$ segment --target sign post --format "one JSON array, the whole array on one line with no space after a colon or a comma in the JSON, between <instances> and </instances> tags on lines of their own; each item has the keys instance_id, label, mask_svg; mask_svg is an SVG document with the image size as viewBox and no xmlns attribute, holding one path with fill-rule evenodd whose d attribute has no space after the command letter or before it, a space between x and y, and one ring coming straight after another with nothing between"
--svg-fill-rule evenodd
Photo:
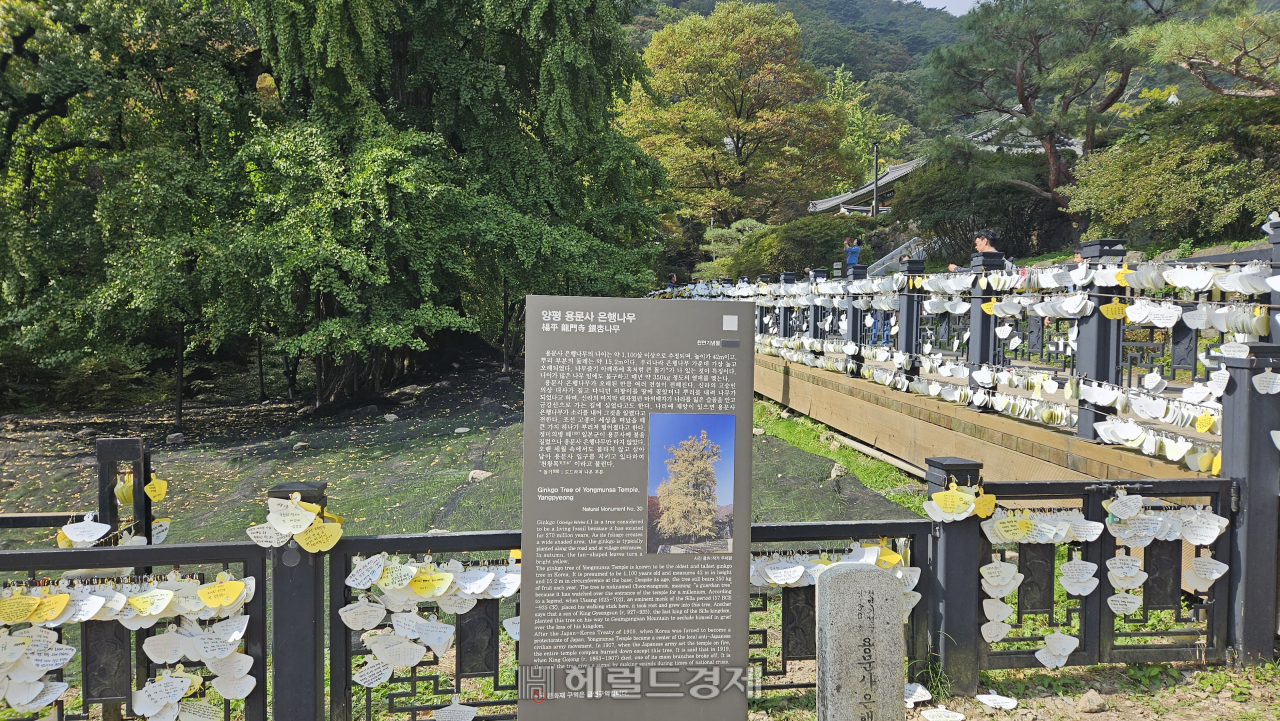
<instances>
[{"instance_id":1,"label":"sign post","mask_svg":"<svg viewBox=\"0 0 1280 721\"><path fill-rule=\"evenodd\" d=\"M751 682L748 667L751 449L754 307L748 303L530 296L527 301L526 384L522 544L523 572L518 714L523 721L650 721L657 716L713 721L745 718Z\"/></svg>"}]
</instances>

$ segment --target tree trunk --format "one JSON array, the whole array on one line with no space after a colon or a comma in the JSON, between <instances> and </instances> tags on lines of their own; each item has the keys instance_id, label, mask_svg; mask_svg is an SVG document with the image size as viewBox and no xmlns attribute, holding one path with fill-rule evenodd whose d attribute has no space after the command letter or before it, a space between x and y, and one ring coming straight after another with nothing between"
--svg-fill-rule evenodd
<instances>
[{"instance_id":1,"label":"tree trunk","mask_svg":"<svg viewBox=\"0 0 1280 721\"><path fill-rule=\"evenodd\" d=\"M282 360L287 389L287 395L290 400L295 400L297 396L297 374L299 358L295 358L291 364L288 354L282 354Z\"/></svg>"},{"instance_id":2,"label":"tree trunk","mask_svg":"<svg viewBox=\"0 0 1280 721\"><path fill-rule=\"evenodd\" d=\"M265 391L265 383L263 365L262 342L261 336L257 336L257 365L259 384L259 403L268 399Z\"/></svg>"},{"instance_id":3,"label":"tree trunk","mask_svg":"<svg viewBox=\"0 0 1280 721\"><path fill-rule=\"evenodd\" d=\"M182 412L183 414L184 372L185 340L185 323L179 323L177 357L175 379L176 388L175 411L175 421L174 426L175 430L181 430L183 425Z\"/></svg>"},{"instance_id":4,"label":"tree trunk","mask_svg":"<svg viewBox=\"0 0 1280 721\"><path fill-rule=\"evenodd\" d=\"M507 287L505 278L503 278L503 286L502 301L503 313L502 336L501 340L503 353L502 372L505 373L509 372L510 367L509 338L509 332L511 309Z\"/></svg>"},{"instance_id":5,"label":"tree trunk","mask_svg":"<svg viewBox=\"0 0 1280 721\"><path fill-rule=\"evenodd\" d=\"M315 408L318 410L322 403L324 391L323 384L324 377L323 366L324 355L320 354L315 355L316 379Z\"/></svg>"}]
</instances>

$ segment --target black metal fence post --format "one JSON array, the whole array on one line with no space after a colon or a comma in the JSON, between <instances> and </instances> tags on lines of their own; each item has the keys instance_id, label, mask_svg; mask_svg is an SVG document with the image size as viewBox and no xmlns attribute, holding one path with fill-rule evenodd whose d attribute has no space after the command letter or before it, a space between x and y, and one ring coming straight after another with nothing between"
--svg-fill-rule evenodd
<instances>
[{"instance_id":1,"label":"black metal fence post","mask_svg":"<svg viewBox=\"0 0 1280 721\"><path fill-rule=\"evenodd\" d=\"M820 338L824 336L820 326L824 313L824 307L816 304L809 305L807 319L808 325L806 335L810 338ZM810 272L810 284L827 281L827 269L818 269ZM811 295L816 295L815 289L811 289Z\"/></svg>"},{"instance_id":2,"label":"black metal fence post","mask_svg":"<svg viewBox=\"0 0 1280 721\"><path fill-rule=\"evenodd\" d=\"M769 308L757 304L756 309L757 333L764 334L768 334L768 326L765 319ZM757 277L757 283L768 284L772 281L769 275L762 274Z\"/></svg>"},{"instance_id":3,"label":"black metal fence post","mask_svg":"<svg viewBox=\"0 0 1280 721\"><path fill-rule=\"evenodd\" d=\"M778 326L779 330L778 335L783 338L788 338L795 332L792 326L792 312L794 309L789 306L777 305L778 319ZM779 283L790 285L795 283L796 273L784 272L780 274ZM780 301L785 300L786 296L778 296Z\"/></svg>"},{"instance_id":4,"label":"black metal fence post","mask_svg":"<svg viewBox=\"0 0 1280 721\"><path fill-rule=\"evenodd\" d=\"M1118 382L1120 373L1123 319L1110 320L1099 310L1079 318L1077 341L1077 372L1081 377L1114 384ZM1105 262L1114 262L1124 257L1125 251L1122 240L1105 239L1083 243L1081 256L1095 269ZM1097 440L1094 423L1105 419L1106 409L1081 399L1079 403L1077 436L1089 440ZM1100 307L1116 297L1116 293L1104 288L1096 288L1092 300Z\"/></svg>"},{"instance_id":5,"label":"black metal fence post","mask_svg":"<svg viewBox=\"0 0 1280 721\"><path fill-rule=\"evenodd\" d=\"M943 672L949 680L952 695L971 696L977 693L979 674L979 626L981 595L979 575L973 571L980 551L980 530L978 517L971 517L962 521L940 524L940 537L935 541L932 562L932 590L934 646ZM959 485L977 485L983 463L952 457L932 457L925 459L927 467L926 474L930 495L948 488L953 478Z\"/></svg>"},{"instance_id":6,"label":"black metal fence post","mask_svg":"<svg viewBox=\"0 0 1280 721\"><path fill-rule=\"evenodd\" d=\"M1269 236L1271 245L1271 269L1273 274L1280 270L1280 221L1273 221L1268 224L1274 232ZM1269 342L1273 344L1280 344L1280 324L1273 319L1270 326ZM1273 312L1280 304L1280 290L1273 290L1270 295L1270 303L1271 307L1268 312Z\"/></svg>"},{"instance_id":7,"label":"black metal fence post","mask_svg":"<svg viewBox=\"0 0 1280 721\"><path fill-rule=\"evenodd\" d=\"M912 286L924 271L924 259L909 259L899 263L899 271L908 275L908 285L899 295L900 302L897 317L897 329L896 348L900 351L910 354L904 364L904 370L908 376L919 376L920 360L914 355L920 351L920 318L922 297L921 290Z\"/></svg>"},{"instance_id":8,"label":"black metal fence post","mask_svg":"<svg viewBox=\"0 0 1280 721\"><path fill-rule=\"evenodd\" d=\"M324 611L324 555L307 553L291 541L283 547L271 550L273 623L271 632L272 646L272 702L276 718L324 719L324 661L326 615ZM290 498L293 493L299 493L302 501L325 506L327 482L294 482L276 485L267 492L270 498Z\"/></svg>"},{"instance_id":9,"label":"black metal fence post","mask_svg":"<svg viewBox=\"0 0 1280 721\"><path fill-rule=\"evenodd\" d=\"M861 346L866 336L866 330L864 324L865 315L863 310L854 306L854 297L847 294L840 299L839 304L846 312L846 326L843 333L843 340L858 345L858 352L848 357L860 368L863 361L863 355ZM867 265L855 264L847 267L845 276L846 280L865 280L867 276ZM852 377L857 373L851 364L846 370L846 374Z\"/></svg>"},{"instance_id":10,"label":"black metal fence post","mask_svg":"<svg viewBox=\"0 0 1280 721\"><path fill-rule=\"evenodd\" d=\"M971 293L970 322L968 345L968 361L971 366L994 363L997 346L995 334L994 316L986 313L981 305L995 298L997 292L989 286L985 289L976 283ZM997 252L973 253L970 269L976 274L1004 269L1004 254Z\"/></svg>"},{"instance_id":11,"label":"black metal fence post","mask_svg":"<svg viewBox=\"0 0 1280 721\"><path fill-rule=\"evenodd\" d=\"M1280 395L1265 395L1256 391L1252 378L1270 367L1280 367L1280 345L1265 343L1249 343L1250 357L1224 359L1231 380L1223 397L1223 454L1221 476L1234 479L1240 485L1238 513L1232 525L1235 541L1232 545L1230 602L1232 611L1229 639L1240 663L1256 663L1274 659L1273 643L1280 620L1277 616L1277 515L1280 510L1280 457L1271 438L1271 430L1280 429Z\"/></svg>"}]
</instances>

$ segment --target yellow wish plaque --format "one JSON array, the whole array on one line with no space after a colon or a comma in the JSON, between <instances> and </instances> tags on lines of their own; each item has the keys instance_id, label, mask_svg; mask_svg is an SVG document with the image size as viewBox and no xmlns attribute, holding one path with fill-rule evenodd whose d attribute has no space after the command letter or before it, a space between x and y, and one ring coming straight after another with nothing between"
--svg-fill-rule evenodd
<instances>
[{"instance_id":1,"label":"yellow wish plaque","mask_svg":"<svg viewBox=\"0 0 1280 721\"><path fill-rule=\"evenodd\" d=\"M439 596L445 593L453 581L454 575L448 572L438 571L427 572L423 568L408 585L417 595L427 598Z\"/></svg>"},{"instance_id":2,"label":"yellow wish plaque","mask_svg":"<svg viewBox=\"0 0 1280 721\"><path fill-rule=\"evenodd\" d=\"M180 664L169 674L173 677L190 679L191 683L187 690L183 695L185 697L190 696L196 692L202 685L204 681L204 676L184 671L184 665Z\"/></svg>"},{"instance_id":3,"label":"yellow wish plaque","mask_svg":"<svg viewBox=\"0 0 1280 721\"><path fill-rule=\"evenodd\" d=\"M344 522L344 517L331 513L327 509L323 513L323 520L327 522L331 522L335 523L340 524Z\"/></svg>"},{"instance_id":4,"label":"yellow wish plaque","mask_svg":"<svg viewBox=\"0 0 1280 721\"><path fill-rule=\"evenodd\" d=\"M0 623L11 625L25 621L36 609L41 604L41 598L34 596L21 595L16 593L8 599L0 600Z\"/></svg>"},{"instance_id":5,"label":"yellow wish plaque","mask_svg":"<svg viewBox=\"0 0 1280 721\"><path fill-rule=\"evenodd\" d=\"M1016 542L1026 537L1034 527L1034 523L1023 519L1012 517L1008 517L996 521L995 526L1000 535L1010 541Z\"/></svg>"},{"instance_id":6,"label":"yellow wish plaque","mask_svg":"<svg viewBox=\"0 0 1280 721\"><path fill-rule=\"evenodd\" d=\"M988 518L993 514L996 504L997 497L993 494L987 494L979 488L979 494L974 501L974 514L982 518Z\"/></svg>"},{"instance_id":7,"label":"yellow wish plaque","mask_svg":"<svg viewBox=\"0 0 1280 721\"><path fill-rule=\"evenodd\" d=\"M338 523L325 523L317 521L300 533L294 535L294 540L305 550L311 553L326 552L334 547L343 534L342 526Z\"/></svg>"},{"instance_id":8,"label":"yellow wish plaque","mask_svg":"<svg viewBox=\"0 0 1280 721\"><path fill-rule=\"evenodd\" d=\"M1212 415L1207 410L1195 419L1195 429L1200 433L1206 433L1213 427L1214 419Z\"/></svg>"},{"instance_id":9,"label":"yellow wish plaque","mask_svg":"<svg viewBox=\"0 0 1280 721\"><path fill-rule=\"evenodd\" d=\"M509 552L509 557L516 560L521 560L522 556L521 553L521 549L514 549Z\"/></svg>"},{"instance_id":10,"label":"yellow wish plaque","mask_svg":"<svg viewBox=\"0 0 1280 721\"><path fill-rule=\"evenodd\" d=\"M1124 317L1128 306L1113 299L1110 303L1100 306L1099 309L1106 318L1112 320L1116 320Z\"/></svg>"},{"instance_id":11,"label":"yellow wish plaque","mask_svg":"<svg viewBox=\"0 0 1280 721\"><path fill-rule=\"evenodd\" d=\"M957 513L965 508L970 501L957 491L953 490L948 490L935 493L932 497L933 502L945 513Z\"/></svg>"},{"instance_id":12,"label":"yellow wish plaque","mask_svg":"<svg viewBox=\"0 0 1280 721\"><path fill-rule=\"evenodd\" d=\"M174 596L174 591L162 589L154 589L129 598L128 603L139 615L146 616L157 615L165 609Z\"/></svg>"},{"instance_id":13,"label":"yellow wish plaque","mask_svg":"<svg viewBox=\"0 0 1280 721\"><path fill-rule=\"evenodd\" d=\"M862 547L866 548L871 547L880 547L879 556L875 564L888 570L903 561L902 556L888 547L886 541L882 539L879 543L863 543Z\"/></svg>"},{"instance_id":14,"label":"yellow wish plaque","mask_svg":"<svg viewBox=\"0 0 1280 721\"><path fill-rule=\"evenodd\" d=\"M984 303L980 305L981 309L988 315L994 315L994 310L995 300Z\"/></svg>"},{"instance_id":15,"label":"yellow wish plaque","mask_svg":"<svg viewBox=\"0 0 1280 721\"><path fill-rule=\"evenodd\" d=\"M876 564L882 568L889 569L897 565L902 561L902 557L897 553L885 547L881 551Z\"/></svg>"},{"instance_id":16,"label":"yellow wish plaque","mask_svg":"<svg viewBox=\"0 0 1280 721\"><path fill-rule=\"evenodd\" d=\"M114 490L116 496L120 503L125 505L132 504L133 500L133 476L131 472L120 476Z\"/></svg>"},{"instance_id":17,"label":"yellow wish plaque","mask_svg":"<svg viewBox=\"0 0 1280 721\"><path fill-rule=\"evenodd\" d=\"M1212 459L1210 471L1214 476L1221 476L1222 456L1221 451Z\"/></svg>"},{"instance_id":18,"label":"yellow wish plaque","mask_svg":"<svg viewBox=\"0 0 1280 721\"><path fill-rule=\"evenodd\" d=\"M71 597L64 593L41 597L38 605L26 619L32 623L43 623L56 619L65 609Z\"/></svg>"},{"instance_id":19,"label":"yellow wish plaque","mask_svg":"<svg viewBox=\"0 0 1280 721\"><path fill-rule=\"evenodd\" d=\"M73 548L73 543L70 538L66 536L65 532L59 529L56 535L56 543L59 548Z\"/></svg>"},{"instance_id":20,"label":"yellow wish plaque","mask_svg":"<svg viewBox=\"0 0 1280 721\"><path fill-rule=\"evenodd\" d=\"M246 588L243 581L218 581L202 586L197 592L198 597L209 607L221 607L230 605L240 598Z\"/></svg>"},{"instance_id":21,"label":"yellow wish plaque","mask_svg":"<svg viewBox=\"0 0 1280 721\"><path fill-rule=\"evenodd\" d=\"M153 473L151 482L144 486L144 491L149 499L153 502L157 503L161 501L166 497L168 482L157 478Z\"/></svg>"},{"instance_id":22,"label":"yellow wish plaque","mask_svg":"<svg viewBox=\"0 0 1280 721\"><path fill-rule=\"evenodd\" d=\"M1211 470L1215 456L1210 453L1204 453L1197 458L1198 465L1200 472L1208 472Z\"/></svg>"},{"instance_id":23,"label":"yellow wish plaque","mask_svg":"<svg viewBox=\"0 0 1280 721\"><path fill-rule=\"evenodd\" d=\"M1117 283L1120 287L1128 287L1127 276L1137 271L1127 269L1127 265L1122 266L1122 270L1116 272L1115 276Z\"/></svg>"}]
</instances>

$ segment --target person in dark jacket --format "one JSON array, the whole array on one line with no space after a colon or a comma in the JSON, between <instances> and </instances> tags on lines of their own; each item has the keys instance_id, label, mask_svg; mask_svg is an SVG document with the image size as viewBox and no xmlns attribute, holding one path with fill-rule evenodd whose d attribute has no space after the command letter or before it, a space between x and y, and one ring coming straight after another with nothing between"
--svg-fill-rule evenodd
<instances>
[{"instance_id":1,"label":"person in dark jacket","mask_svg":"<svg viewBox=\"0 0 1280 721\"><path fill-rule=\"evenodd\" d=\"M973 236L975 252L979 253L990 252L998 252L993 244L996 238L996 234L994 230L989 228L985 228L976 232ZM1016 267L1007 257L1005 260L1005 270L1011 270ZM955 263L948 266L949 271L954 272L959 268Z\"/></svg>"}]
</instances>

